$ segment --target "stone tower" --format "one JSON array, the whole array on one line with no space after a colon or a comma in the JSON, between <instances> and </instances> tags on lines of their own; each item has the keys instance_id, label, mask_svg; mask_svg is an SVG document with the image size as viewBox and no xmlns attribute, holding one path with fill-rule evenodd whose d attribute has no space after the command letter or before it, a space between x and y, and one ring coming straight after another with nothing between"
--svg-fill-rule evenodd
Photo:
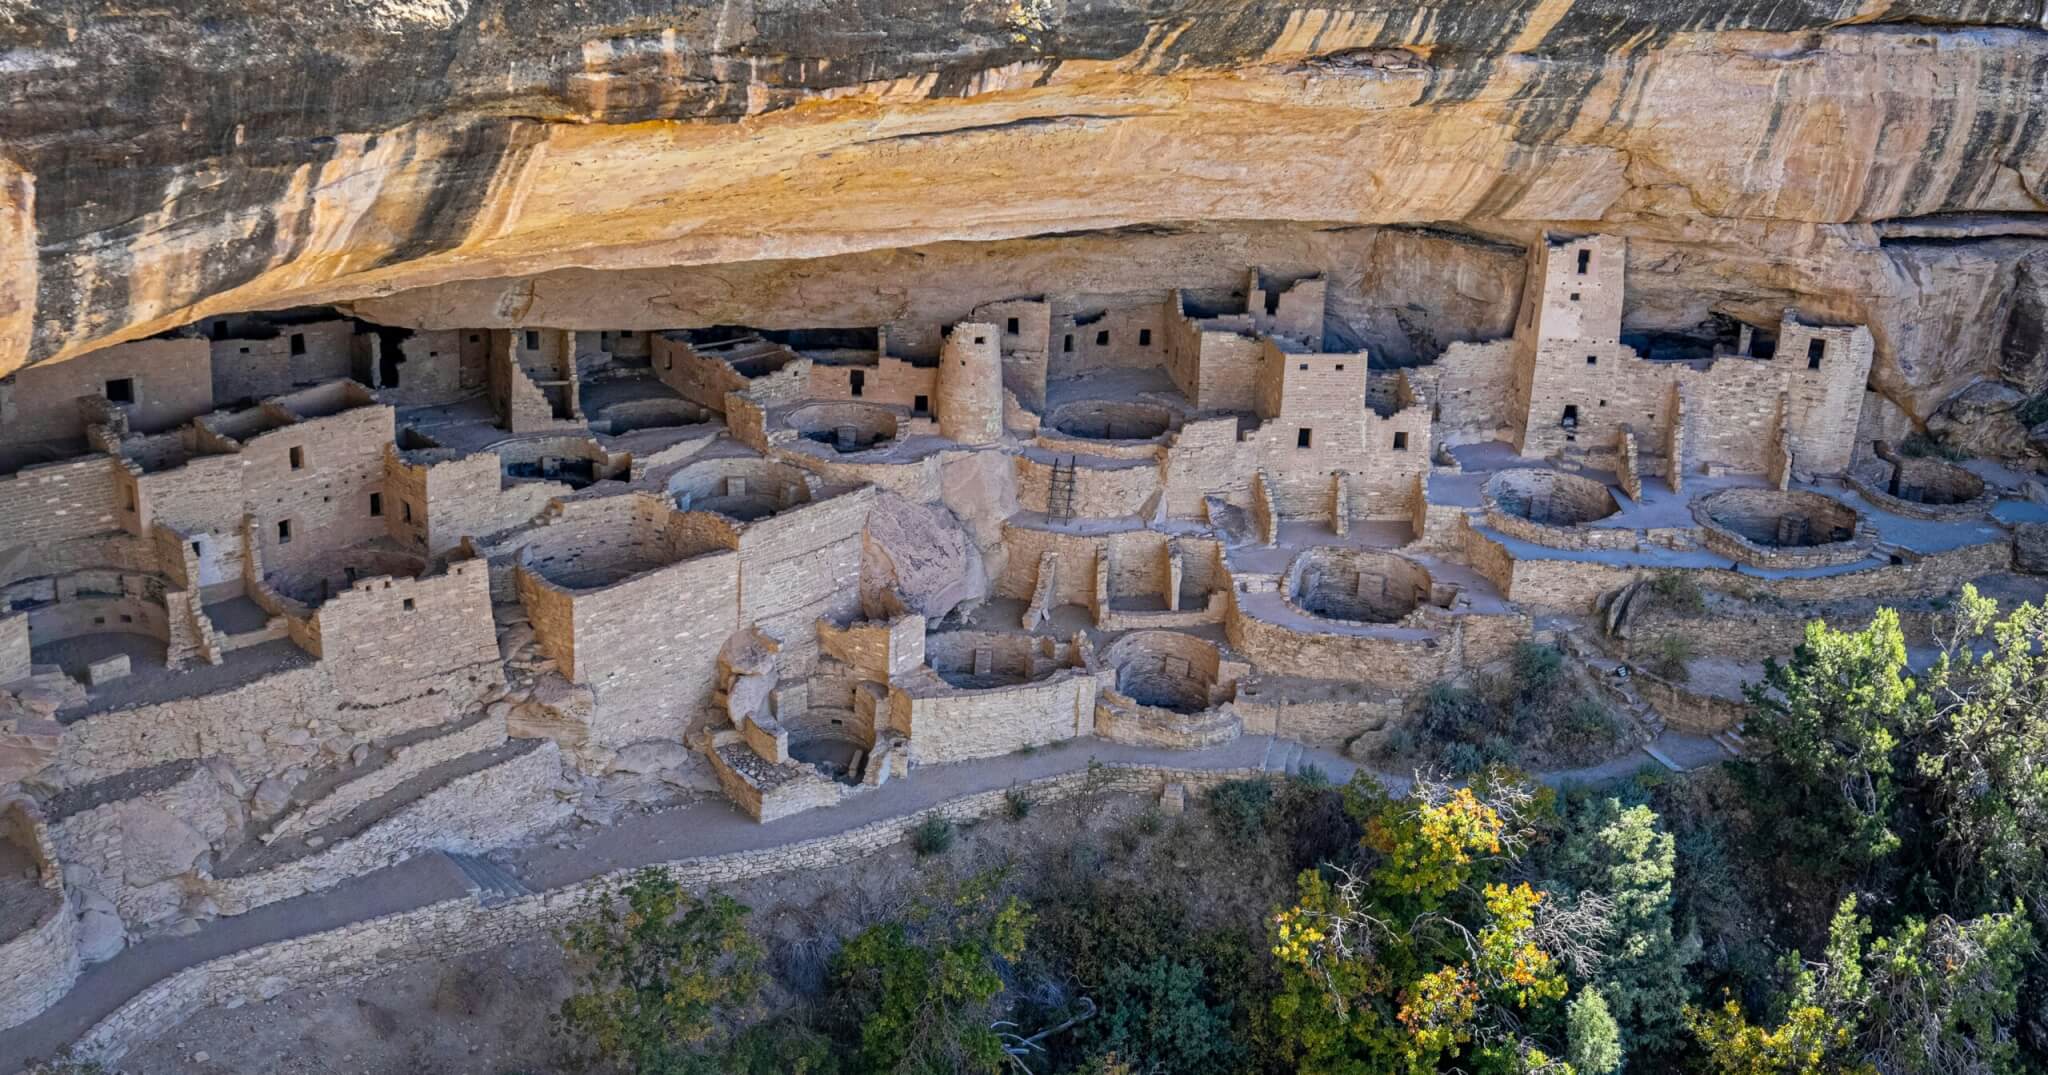
<instances>
[{"instance_id":1,"label":"stone tower","mask_svg":"<svg viewBox=\"0 0 2048 1075\"><path fill-rule=\"evenodd\" d=\"M984 444L999 440L1003 430L1003 397L1000 334L994 324L964 322L954 325L943 343L936 381L936 412L941 435L964 444Z\"/></svg>"}]
</instances>

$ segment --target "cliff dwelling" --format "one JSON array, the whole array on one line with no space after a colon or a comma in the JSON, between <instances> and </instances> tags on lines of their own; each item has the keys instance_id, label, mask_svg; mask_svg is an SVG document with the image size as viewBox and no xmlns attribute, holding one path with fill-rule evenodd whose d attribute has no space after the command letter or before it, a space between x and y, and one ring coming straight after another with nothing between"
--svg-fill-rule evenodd
<instances>
[{"instance_id":1,"label":"cliff dwelling","mask_svg":"<svg viewBox=\"0 0 2048 1075\"><path fill-rule=\"evenodd\" d=\"M342 928L430 951L463 931L527 935L562 925L572 888L625 865L772 852L911 816L897 805L989 815L1009 773L1135 768L1298 772L1305 756L1408 780L1439 765L1427 740L1540 647L1615 715L1613 735L1538 774L1689 772L1744 755L1742 688L1815 617L1870 622L1878 601L1917 602L1916 660L1965 583L2038 600L2048 577L2048 262L2038 250L2048 139L1966 98L2047 68L2039 13L1739 11L1717 26L1561 4L1343 14L1282 8L1167 23L1131 8L908 13L886 34L834 13L547 15L516 5L398 5L289 25L252 13L280 72L224 82L247 115L223 116L205 54L232 34L172 3L179 27L131 42L103 15L27 14L0 75L18 114L0 145L0 963L0 1072L66 1044L108 1059L200 1010L340 978ZM640 816L672 818L671 844L612 835ZM1183 808L1186 780L1160 778L1151 801Z\"/></svg>"}]
</instances>

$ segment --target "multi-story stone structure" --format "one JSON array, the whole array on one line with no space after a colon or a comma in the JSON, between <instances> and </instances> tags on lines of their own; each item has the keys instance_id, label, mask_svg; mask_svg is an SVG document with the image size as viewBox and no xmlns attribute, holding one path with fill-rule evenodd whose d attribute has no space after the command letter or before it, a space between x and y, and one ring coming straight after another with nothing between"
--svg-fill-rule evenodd
<instances>
[{"instance_id":1,"label":"multi-story stone structure","mask_svg":"<svg viewBox=\"0 0 2048 1075\"><path fill-rule=\"evenodd\" d=\"M1076 737L1193 748L1251 732L1358 750L1389 734L1425 688L1496 662L1534 633L1534 615L1611 617L1650 571L1798 598L1937 592L2012 563L1997 485L1933 460L1905 460L1862 427L1871 334L1798 317L1747 328L1724 352L1671 359L1624 343L1625 246L1597 236L1538 244L1513 338L1455 344L1430 366L1384 370L1325 330L1326 280L1247 274L1241 306L1204 307L1175 292L1105 309L1054 296L991 296L960 322L804 332L372 326L316 311L222 319L0 380L0 845L36 873L0 954L39 975L0 991L0 1026L23 1020L57 997L81 964L185 919L244 912L429 848L474 851L530 837L624 785L719 790L764 822L955 763Z\"/></svg>"}]
</instances>

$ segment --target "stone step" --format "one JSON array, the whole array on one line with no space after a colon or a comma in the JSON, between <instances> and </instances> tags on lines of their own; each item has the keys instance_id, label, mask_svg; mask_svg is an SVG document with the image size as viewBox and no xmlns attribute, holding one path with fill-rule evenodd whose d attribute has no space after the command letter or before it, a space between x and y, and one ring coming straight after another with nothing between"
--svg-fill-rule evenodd
<instances>
[{"instance_id":1,"label":"stone step","mask_svg":"<svg viewBox=\"0 0 2048 1075\"><path fill-rule=\"evenodd\" d=\"M1676 773L1681 773L1688 771L1674 761L1653 743L1644 744L1644 750L1655 760L1669 770Z\"/></svg>"},{"instance_id":2,"label":"stone step","mask_svg":"<svg viewBox=\"0 0 2048 1075\"><path fill-rule=\"evenodd\" d=\"M495 907L533 892L525 883L496 863L482 856L444 851L443 855L459 870L481 906Z\"/></svg>"}]
</instances>

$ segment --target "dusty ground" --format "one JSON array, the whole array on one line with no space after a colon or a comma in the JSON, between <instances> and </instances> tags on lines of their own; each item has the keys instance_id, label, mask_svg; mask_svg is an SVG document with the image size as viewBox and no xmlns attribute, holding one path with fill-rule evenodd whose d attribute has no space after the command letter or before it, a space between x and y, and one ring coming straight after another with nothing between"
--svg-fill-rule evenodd
<instances>
[{"instance_id":1,"label":"dusty ground","mask_svg":"<svg viewBox=\"0 0 2048 1075\"><path fill-rule=\"evenodd\" d=\"M268 1003L205 1011L167 1034L130 1052L116 1067L129 1075L455 1075L534 1075L572 1070L562 1042L550 1036L548 1018L569 990L567 971L553 940L543 937L483 951L457 961L407 963L351 988L293 990ZM1115 796L1092 803L1072 802L1037 807L1021 822L996 817L962 829L952 849L940 856L921 860L904 844L871 859L830 870L769 876L723 890L754 909L754 921L767 932L776 977L788 982L818 982L838 938L898 911L935 876L976 870L1078 844L1077 833L1128 830L1127 821L1153 806L1149 797ZM1206 837L1188 827L1177 834L1198 843Z\"/></svg>"}]
</instances>

